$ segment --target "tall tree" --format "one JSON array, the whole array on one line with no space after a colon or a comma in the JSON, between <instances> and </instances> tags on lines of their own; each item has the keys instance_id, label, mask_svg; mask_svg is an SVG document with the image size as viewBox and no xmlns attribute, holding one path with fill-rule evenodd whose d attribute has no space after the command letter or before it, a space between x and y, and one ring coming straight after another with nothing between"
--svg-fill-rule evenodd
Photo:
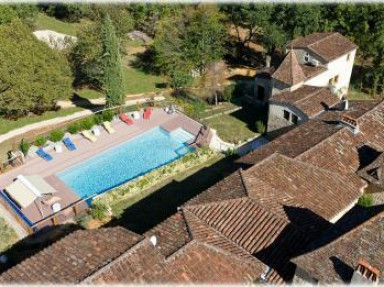
<instances>
[{"instance_id":1,"label":"tall tree","mask_svg":"<svg viewBox=\"0 0 384 287\"><path fill-rule=\"evenodd\" d=\"M162 72L170 78L170 82L177 83L185 83L189 75L195 72L199 74L205 73L205 68L212 63L222 58L224 51L225 31L222 22L222 15L218 10L216 6L210 5L194 5L186 8L182 16L178 18L160 24L153 45L155 53L155 60L156 64ZM172 77L178 77L175 82Z\"/></svg>"},{"instance_id":2,"label":"tall tree","mask_svg":"<svg viewBox=\"0 0 384 287\"><path fill-rule=\"evenodd\" d=\"M18 19L14 19L11 23L0 25L0 114L9 117L18 117L26 115L30 112L39 113L48 110L53 109L57 100L66 99L70 97L72 93L72 79L70 69L65 57L61 52L51 49L44 43L36 39L33 35L29 27Z\"/></svg>"},{"instance_id":3,"label":"tall tree","mask_svg":"<svg viewBox=\"0 0 384 287\"><path fill-rule=\"evenodd\" d=\"M102 29L102 57L103 79L103 84L106 95L106 106L111 107L123 104L124 100L123 89L121 58L119 48L119 44L112 21L111 20L108 13L104 17Z\"/></svg>"}]
</instances>

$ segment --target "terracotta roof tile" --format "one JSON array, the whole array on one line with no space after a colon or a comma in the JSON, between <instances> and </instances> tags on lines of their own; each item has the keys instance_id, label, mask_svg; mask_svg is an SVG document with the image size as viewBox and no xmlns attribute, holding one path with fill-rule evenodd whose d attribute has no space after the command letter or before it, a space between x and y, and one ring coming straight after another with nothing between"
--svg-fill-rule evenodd
<instances>
[{"instance_id":1,"label":"terracotta roof tile","mask_svg":"<svg viewBox=\"0 0 384 287\"><path fill-rule=\"evenodd\" d=\"M272 103L281 103L293 105L309 116L309 117L313 117L333 106L334 106L340 102L339 97L331 92L328 88L320 87L304 86L292 92L284 92L273 96L270 101Z\"/></svg>"},{"instance_id":2,"label":"terracotta roof tile","mask_svg":"<svg viewBox=\"0 0 384 287\"><path fill-rule=\"evenodd\" d=\"M329 221L346 209L358 199L361 195L361 191L365 184L358 176L354 175L344 176L321 169L315 167L300 161L278 154L274 154L244 172L244 178L251 181L256 177L260 181L267 182L274 190L284 193L284 196L277 196L276 200L281 202L282 205L287 205L303 207L308 209L315 213L319 216ZM252 188L249 192L257 196L264 196L256 189Z\"/></svg>"},{"instance_id":3,"label":"terracotta roof tile","mask_svg":"<svg viewBox=\"0 0 384 287\"><path fill-rule=\"evenodd\" d=\"M291 50L286 56L284 60L281 64L273 74L272 77L283 83L287 84L287 85L291 86L295 85L304 81L306 77L300 66L296 57L296 54Z\"/></svg>"},{"instance_id":4,"label":"terracotta roof tile","mask_svg":"<svg viewBox=\"0 0 384 287\"><path fill-rule=\"evenodd\" d=\"M24 283L22 282L31 283L78 283L123 253L137 243L143 237L120 227L115 227L96 230L82 230L76 231L67 236L33 256L23 261L19 264L0 275L0 283Z\"/></svg>"},{"instance_id":5,"label":"terracotta roof tile","mask_svg":"<svg viewBox=\"0 0 384 287\"><path fill-rule=\"evenodd\" d=\"M384 212L381 213L352 230L331 243L299 257L295 258L293 262L315 279L322 283L338 283L349 282L352 276L353 271L356 267L359 259L362 258L381 271L384 271L384 242L383 238L384 222ZM382 276L378 279L382 284L384 281L384 277Z\"/></svg>"},{"instance_id":6,"label":"terracotta roof tile","mask_svg":"<svg viewBox=\"0 0 384 287\"><path fill-rule=\"evenodd\" d=\"M329 62L347 53L352 51L358 47L350 41L339 33L315 33L310 35L303 38L293 40L288 46L295 49L307 49L319 56L327 62Z\"/></svg>"}]
</instances>

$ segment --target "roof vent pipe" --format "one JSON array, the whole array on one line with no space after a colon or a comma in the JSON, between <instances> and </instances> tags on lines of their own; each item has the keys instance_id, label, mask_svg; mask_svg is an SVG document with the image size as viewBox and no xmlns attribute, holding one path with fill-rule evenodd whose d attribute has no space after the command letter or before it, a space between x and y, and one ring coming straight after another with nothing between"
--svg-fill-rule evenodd
<instances>
[{"instance_id":1,"label":"roof vent pipe","mask_svg":"<svg viewBox=\"0 0 384 287\"><path fill-rule=\"evenodd\" d=\"M349 103L347 99L345 99L344 98L343 103L344 110L348 110L349 108Z\"/></svg>"},{"instance_id":2,"label":"roof vent pipe","mask_svg":"<svg viewBox=\"0 0 384 287\"><path fill-rule=\"evenodd\" d=\"M155 237L154 235L150 237L150 241L153 245L154 246L158 245L157 244L157 240L156 235Z\"/></svg>"}]
</instances>

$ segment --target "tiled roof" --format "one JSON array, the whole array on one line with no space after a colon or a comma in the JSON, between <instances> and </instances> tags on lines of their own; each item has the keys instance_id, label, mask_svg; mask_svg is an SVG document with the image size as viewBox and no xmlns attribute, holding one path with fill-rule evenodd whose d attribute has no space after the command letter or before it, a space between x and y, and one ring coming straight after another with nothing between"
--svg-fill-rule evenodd
<instances>
[{"instance_id":1,"label":"tiled roof","mask_svg":"<svg viewBox=\"0 0 384 287\"><path fill-rule=\"evenodd\" d=\"M371 265L381 271L384 271L384 212L381 213L327 245L294 259L293 262L315 279L322 283L338 283L349 282L352 277L353 271L356 267L359 259L364 259ZM383 275L379 279L382 284L384 281Z\"/></svg>"},{"instance_id":2,"label":"tiled roof","mask_svg":"<svg viewBox=\"0 0 384 287\"><path fill-rule=\"evenodd\" d=\"M145 237L156 236L157 240L157 247L164 256L169 256L175 252L191 240L184 217L181 211L178 211L177 213L171 216L147 232L145 233Z\"/></svg>"},{"instance_id":3,"label":"tiled roof","mask_svg":"<svg viewBox=\"0 0 384 287\"><path fill-rule=\"evenodd\" d=\"M23 261L19 264L0 275L0 283L78 283L95 272L103 266L115 259L141 240L143 237L120 227L115 227L96 230L82 230L76 231L67 236L33 256Z\"/></svg>"},{"instance_id":4,"label":"tiled roof","mask_svg":"<svg viewBox=\"0 0 384 287\"><path fill-rule=\"evenodd\" d=\"M207 203L211 202L215 202L219 200L222 200L238 198L246 196L246 192L245 187L242 180L241 174L239 170L230 175L225 178L195 197L185 203L184 206L191 205Z\"/></svg>"},{"instance_id":5,"label":"tiled roof","mask_svg":"<svg viewBox=\"0 0 384 287\"><path fill-rule=\"evenodd\" d=\"M245 181L251 180L256 177L258 181L266 182L274 190L283 193L284 197L279 196L275 197L275 201L280 201L282 206L297 206L308 209L329 222L352 204L361 196L361 190L366 184L356 175L344 176L321 169L280 154L274 154L250 168L244 172ZM263 198L266 192L259 193L259 184L248 185L248 192L259 198ZM291 221L295 223L295 218L292 218L288 211L282 210Z\"/></svg>"},{"instance_id":6,"label":"tiled roof","mask_svg":"<svg viewBox=\"0 0 384 287\"><path fill-rule=\"evenodd\" d=\"M361 162L361 156L360 149L364 146L370 146L375 149L380 151L384 151L384 107L383 102L370 111L358 118L357 119L360 132L358 134L354 134L346 127L336 133L332 136L298 156L299 161L300 160L325 169L342 174L347 174L354 173L360 168Z\"/></svg>"},{"instance_id":7,"label":"tiled roof","mask_svg":"<svg viewBox=\"0 0 384 287\"><path fill-rule=\"evenodd\" d=\"M303 247L307 241L307 237L286 220L277 216L265 209L254 200L249 198L241 198L212 203L185 207L186 211L190 212L199 220L204 222L210 227L218 232L223 236L256 257L264 263L272 268L271 273L268 279L273 282L281 282L282 279L287 280L292 277L293 268L289 263L289 259Z\"/></svg>"},{"instance_id":8,"label":"tiled roof","mask_svg":"<svg viewBox=\"0 0 384 287\"><path fill-rule=\"evenodd\" d=\"M290 50L281 64L273 74L272 77L283 83L287 84L287 85L291 86L295 85L304 81L306 77L299 64L295 53L292 49L291 52Z\"/></svg>"},{"instance_id":9,"label":"tiled roof","mask_svg":"<svg viewBox=\"0 0 384 287\"><path fill-rule=\"evenodd\" d=\"M332 140L337 131L344 130L347 137L343 141L348 141L352 135L346 126L335 123L340 118L340 114L345 114L353 118L357 119L363 115L368 114L364 117L369 117L376 122L367 123L369 133L363 133L365 138L372 137L378 137L377 130L381 124L380 119L381 111L373 108L378 105L383 110L383 102L373 101L350 101L349 107L349 111L329 111L309 120L290 131L278 137L274 140L239 159L237 162L245 167L255 164L275 152L277 152L293 158L298 156L308 151L308 155L314 160L308 162L315 166L320 156L324 158L323 163L320 167L326 168L327 159L329 162L329 166L336 163L336 166L343 163L338 161L337 158L333 159L328 152L326 143ZM317 146L324 146L324 148L316 151ZM341 136L337 134L337 139ZM371 123L372 127L368 127ZM359 127L363 131L362 126ZM379 117L375 120L373 119Z\"/></svg>"},{"instance_id":10,"label":"tiled roof","mask_svg":"<svg viewBox=\"0 0 384 287\"><path fill-rule=\"evenodd\" d=\"M347 53L352 51L358 47L350 41L339 33L315 33L305 37L293 40L288 46L288 47L296 49L307 49L319 56L327 62L331 61Z\"/></svg>"},{"instance_id":11,"label":"tiled roof","mask_svg":"<svg viewBox=\"0 0 384 287\"><path fill-rule=\"evenodd\" d=\"M327 70L325 67L317 66L312 66L308 65L300 64L300 66L302 70L304 73L306 79L309 79L322 73L326 71Z\"/></svg>"},{"instance_id":12,"label":"tiled roof","mask_svg":"<svg viewBox=\"0 0 384 287\"><path fill-rule=\"evenodd\" d=\"M111 264L87 280L90 283L163 283L234 283L251 282L259 278L265 267L262 263L243 260L239 257L207 244L194 240L184 246L171 256L165 259L161 257L159 253L149 240L145 240Z\"/></svg>"},{"instance_id":13,"label":"tiled roof","mask_svg":"<svg viewBox=\"0 0 384 287\"><path fill-rule=\"evenodd\" d=\"M322 87L304 86L292 92L284 92L273 96L270 101L272 103L283 103L292 105L296 107L309 116L309 117L313 117L317 115L321 112L339 103L340 101L339 97L331 92L328 88Z\"/></svg>"}]
</instances>

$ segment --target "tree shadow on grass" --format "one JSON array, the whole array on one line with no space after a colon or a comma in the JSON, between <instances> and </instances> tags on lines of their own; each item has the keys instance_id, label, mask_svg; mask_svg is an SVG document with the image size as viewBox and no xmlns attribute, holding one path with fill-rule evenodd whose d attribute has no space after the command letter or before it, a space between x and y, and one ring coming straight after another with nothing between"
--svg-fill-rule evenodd
<instances>
[{"instance_id":1,"label":"tree shadow on grass","mask_svg":"<svg viewBox=\"0 0 384 287\"><path fill-rule=\"evenodd\" d=\"M114 220L108 225L112 226L119 225L137 233L142 234L163 221L170 216L177 212L177 208L186 202L213 185L236 170L237 166L233 163L233 158L227 157L210 166L203 168L194 174L179 182L175 180L146 197L124 211L120 218Z\"/></svg>"},{"instance_id":2,"label":"tree shadow on grass","mask_svg":"<svg viewBox=\"0 0 384 287\"><path fill-rule=\"evenodd\" d=\"M75 106L81 108L90 110L94 112L97 111L102 110L104 107L104 105L94 104L88 99L82 97L76 93L73 93L73 95L70 100Z\"/></svg>"}]
</instances>

